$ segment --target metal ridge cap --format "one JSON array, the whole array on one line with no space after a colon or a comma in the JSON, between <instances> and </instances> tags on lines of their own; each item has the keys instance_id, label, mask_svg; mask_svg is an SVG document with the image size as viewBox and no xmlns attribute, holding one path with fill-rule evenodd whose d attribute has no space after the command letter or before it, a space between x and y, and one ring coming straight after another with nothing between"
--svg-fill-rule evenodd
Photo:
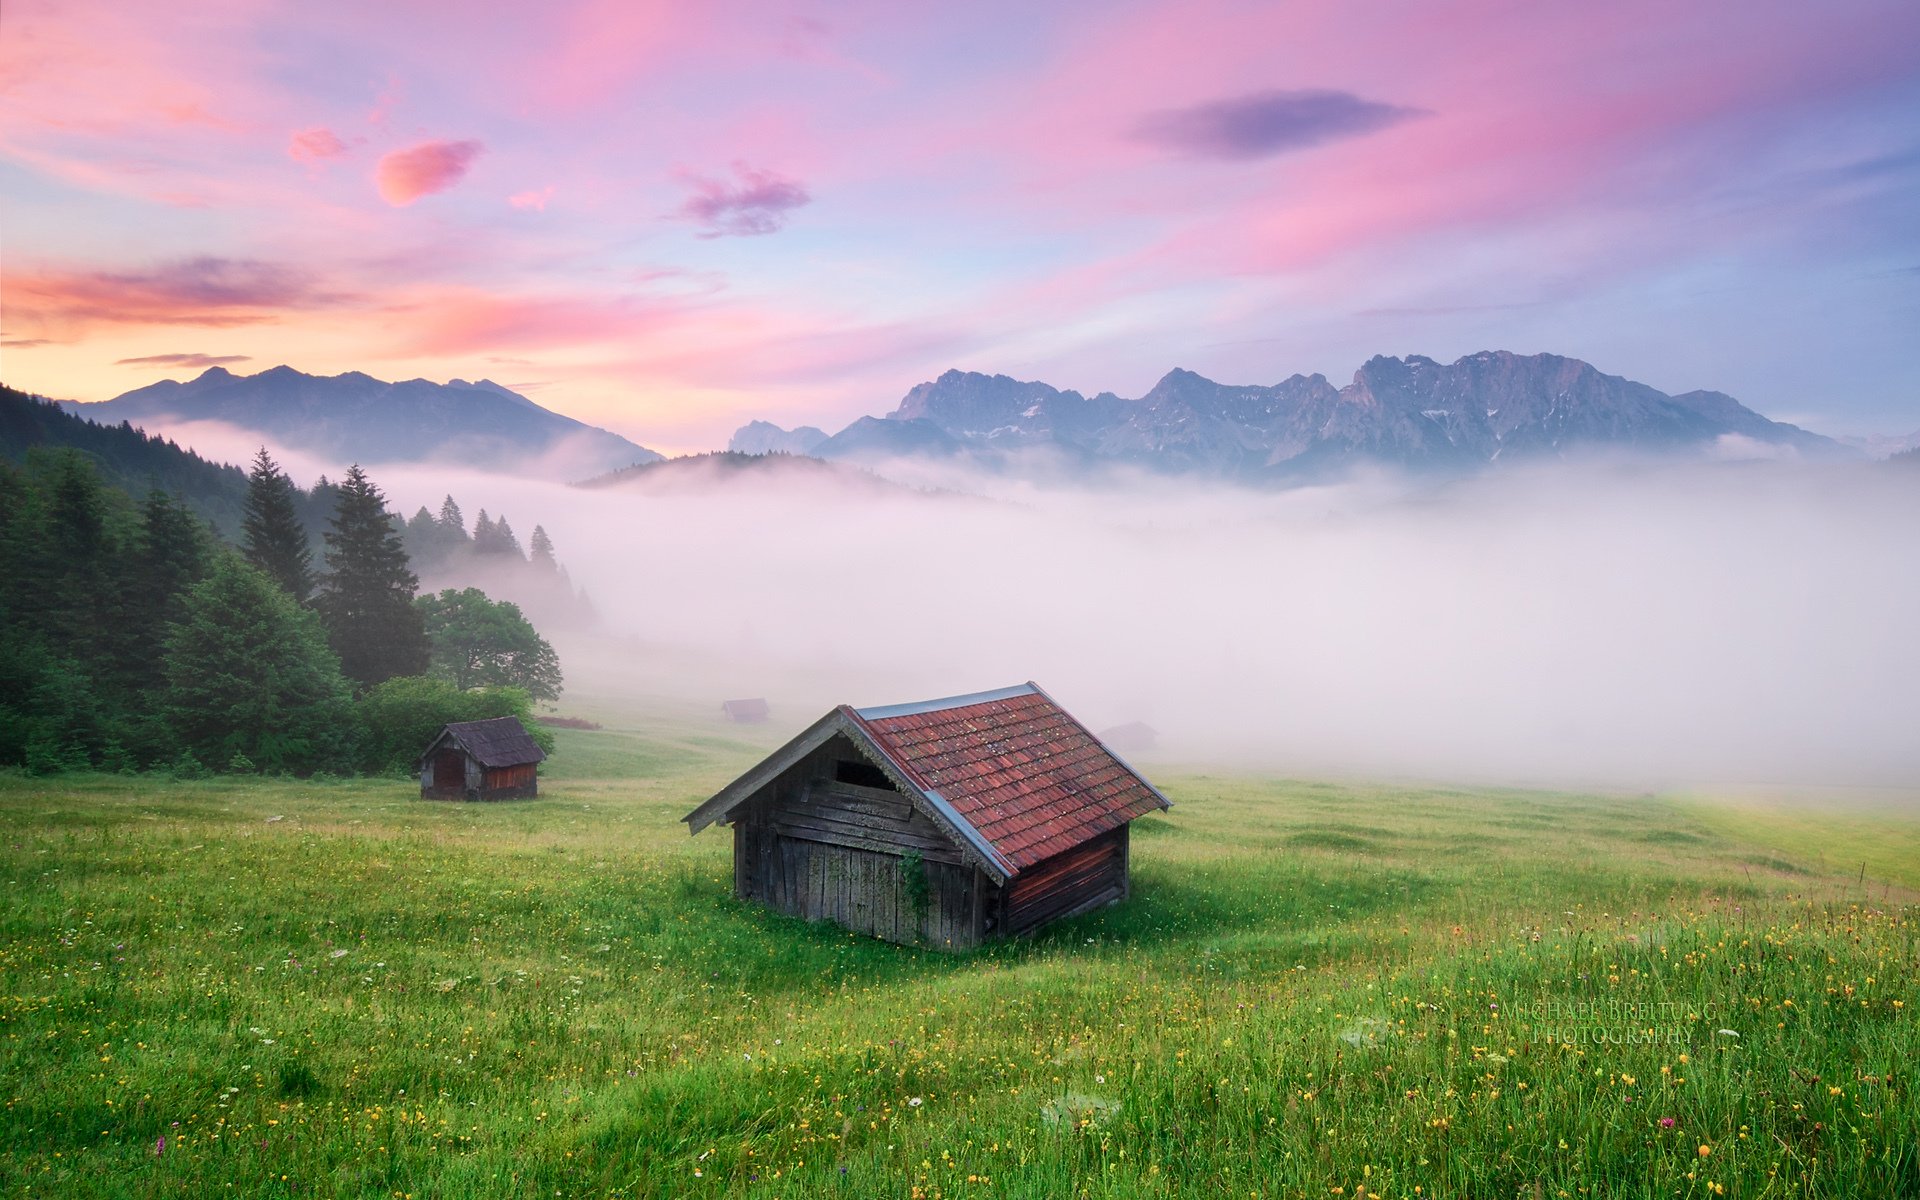
<instances>
[{"instance_id":1,"label":"metal ridge cap","mask_svg":"<svg viewBox=\"0 0 1920 1200\"><path fill-rule=\"evenodd\" d=\"M874 720L915 715L1041 693L1037 685L1028 682L998 689L915 702L851 709L855 714L866 720Z\"/></svg>"}]
</instances>

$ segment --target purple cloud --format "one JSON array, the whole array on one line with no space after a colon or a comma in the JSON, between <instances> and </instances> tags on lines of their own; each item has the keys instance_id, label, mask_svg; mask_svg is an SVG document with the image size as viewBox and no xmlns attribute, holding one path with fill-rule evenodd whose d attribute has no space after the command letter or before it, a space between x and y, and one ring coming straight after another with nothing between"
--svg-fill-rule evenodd
<instances>
[{"instance_id":1,"label":"purple cloud","mask_svg":"<svg viewBox=\"0 0 1920 1200\"><path fill-rule=\"evenodd\" d=\"M116 360L115 365L146 366L170 366L201 369L251 360L249 355L211 355L188 352L153 355Z\"/></svg>"},{"instance_id":2,"label":"purple cloud","mask_svg":"<svg viewBox=\"0 0 1920 1200\"><path fill-rule=\"evenodd\" d=\"M1423 110L1367 100L1345 91L1316 89L1269 91L1148 114L1133 127L1132 137L1188 156L1232 160L1264 158L1373 132L1428 114Z\"/></svg>"},{"instance_id":3,"label":"purple cloud","mask_svg":"<svg viewBox=\"0 0 1920 1200\"><path fill-rule=\"evenodd\" d=\"M769 235L785 227L790 212L809 203L812 198L801 184L767 171L736 162L733 167L738 184L697 176L687 176L694 191L677 212L702 226L701 237Z\"/></svg>"}]
</instances>

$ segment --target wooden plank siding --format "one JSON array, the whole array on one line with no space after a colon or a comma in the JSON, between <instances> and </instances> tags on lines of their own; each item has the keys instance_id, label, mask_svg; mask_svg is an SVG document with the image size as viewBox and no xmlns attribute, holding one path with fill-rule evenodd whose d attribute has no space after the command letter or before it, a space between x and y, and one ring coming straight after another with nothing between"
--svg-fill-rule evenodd
<instances>
[{"instance_id":1,"label":"wooden plank siding","mask_svg":"<svg viewBox=\"0 0 1920 1200\"><path fill-rule=\"evenodd\" d=\"M856 931L899 942L960 949L979 944L981 923L974 915L985 907L981 880L948 836L898 791L837 780L838 763L867 761L846 738L835 738L802 760L735 815L735 895L808 920L829 920ZM918 852L927 883L927 905L917 920L906 884L904 856Z\"/></svg>"},{"instance_id":2,"label":"wooden plank siding","mask_svg":"<svg viewBox=\"0 0 1920 1200\"><path fill-rule=\"evenodd\" d=\"M1128 892L1129 826L1121 826L1020 872L1004 891L999 931L1008 936L1019 936L1052 921L1070 917L1125 898Z\"/></svg>"}]
</instances>

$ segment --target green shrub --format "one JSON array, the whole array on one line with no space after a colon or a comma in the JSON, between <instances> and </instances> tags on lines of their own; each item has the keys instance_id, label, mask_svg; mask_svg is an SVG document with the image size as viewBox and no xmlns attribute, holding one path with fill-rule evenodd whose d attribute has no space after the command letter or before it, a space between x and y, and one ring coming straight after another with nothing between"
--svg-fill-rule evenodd
<instances>
[{"instance_id":1,"label":"green shrub","mask_svg":"<svg viewBox=\"0 0 1920 1200\"><path fill-rule=\"evenodd\" d=\"M388 680L368 690L356 703L360 747L359 768L368 773L399 774L413 771L419 755L444 724L509 716L518 718L541 747L551 754L554 741L552 732L536 723L532 716L532 703L526 692L516 688L485 688L464 692L449 680L426 676L409 676Z\"/></svg>"}]
</instances>

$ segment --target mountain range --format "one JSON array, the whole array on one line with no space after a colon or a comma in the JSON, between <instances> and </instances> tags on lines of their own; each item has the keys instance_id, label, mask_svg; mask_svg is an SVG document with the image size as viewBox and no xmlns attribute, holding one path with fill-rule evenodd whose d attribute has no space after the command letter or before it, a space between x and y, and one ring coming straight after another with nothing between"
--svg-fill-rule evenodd
<instances>
[{"instance_id":1,"label":"mountain range","mask_svg":"<svg viewBox=\"0 0 1920 1200\"><path fill-rule=\"evenodd\" d=\"M760 420L736 432L730 449L753 453L777 450L833 459L959 458L990 466L1010 466L1032 451L1072 466L1128 465L1166 472L1252 480L1295 480L1333 474L1364 462L1451 473L1476 470L1492 464L1623 450L1645 453L1717 451L1738 455L1850 456L1854 451L1820 435L1763 417L1721 392L1693 391L1672 395L1558 355L1481 352L1446 365L1422 356L1371 358L1340 388L1320 374L1292 376L1273 385L1226 386L1184 369L1171 370L1146 395L1128 400L1108 392L1089 397L1040 382L954 370L913 388L886 417L861 417L831 436L809 426L790 431Z\"/></svg>"},{"instance_id":2,"label":"mountain range","mask_svg":"<svg viewBox=\"0 0 1920 1200\"><path fill-rule=\"evenodd\" d=\"M278 445L345 464L437 461L514 474L571 480L663 457L618 435L552 411L493 381L433 383L422 378L389 383L359 372L314 377L283 365L251 375L237 375L217 366L186 382L165 380L99 403L62 402L66 410L101 424L147 424L162 421L218 421L263 434Z\"/></svg>"}]
</instances>

